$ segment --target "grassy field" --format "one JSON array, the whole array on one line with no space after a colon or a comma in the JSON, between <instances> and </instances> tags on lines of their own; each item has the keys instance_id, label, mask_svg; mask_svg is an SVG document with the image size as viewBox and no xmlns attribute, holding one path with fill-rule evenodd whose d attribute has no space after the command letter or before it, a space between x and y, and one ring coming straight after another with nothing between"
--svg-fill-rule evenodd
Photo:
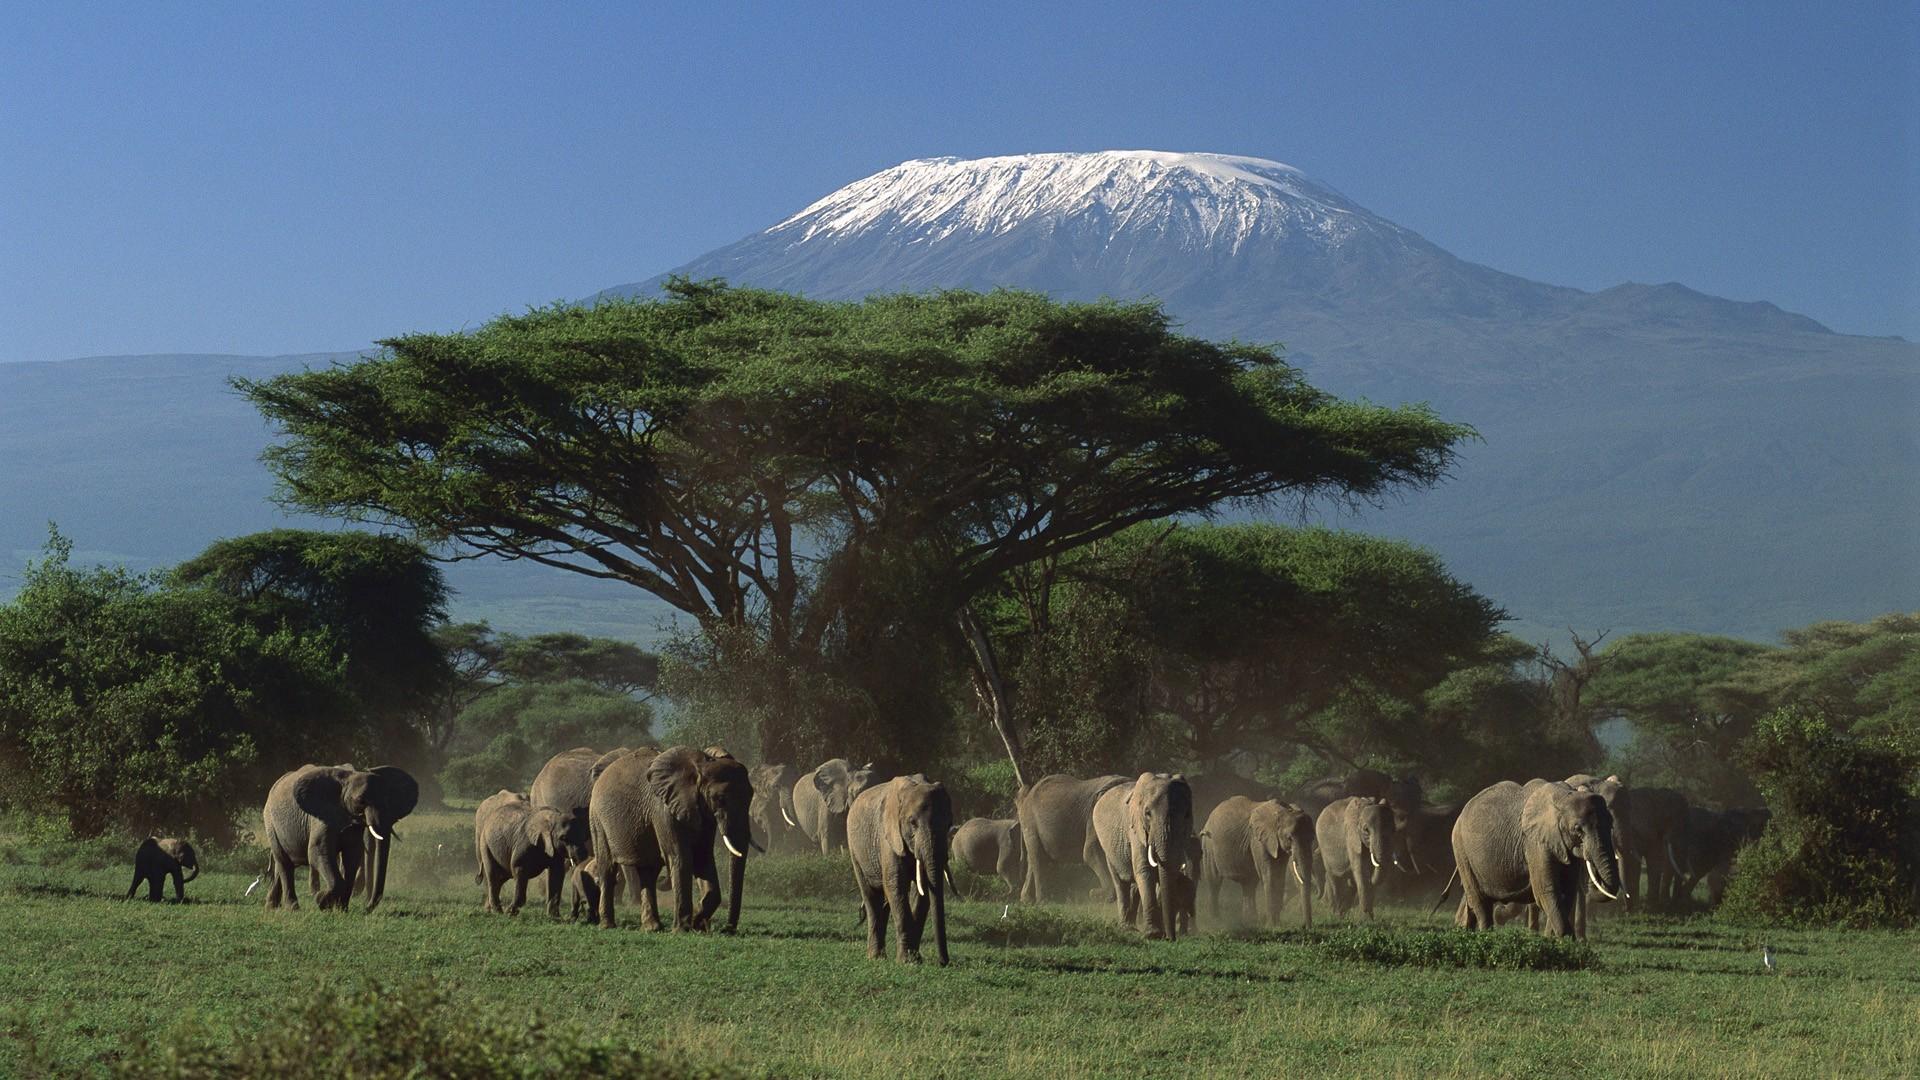
<instances>
[{"instance_id":1,"label":"grassy field","mask_svg":"<svg viewBox=\"0 0 1920 1080\"><path fill-rule=\"evenodd\" d=\"M750 866L741 932L735 937L661 934L551 922L536 905L516 918L483 914L470 866L471 831L459 815L417 815L402 831L387 899L377 913L268 912L241 895L260 863L251 851L207 868L182 905L119 901L131 872L102 845L65 848L0 840L1 1075L14 1075L35 1058L61 1074L102 1070L136 1038L191 1024L214 1042L240 1039L282 1019L318 988L381 984L397 995L427 983L496 1013L557 1021L596 1035L683 1051L693 1059L771 1076L938 1076L1535 1075L1546 1069L1602 1076L1803 1075L1891 1076L1920 1074L1920 935L1867 932L1775 932L1699 920L1599 919L1593 937L1597 967L1569 972L1391 965L1355 955L1353 933L1211 930L1175 943L1147 942L1114 926L1106 907L1003 908L999 901L961 902L951 907L952 968L867 961L845 867L819 859L760 859ZM1409 909L1381 919L1399 941L1439 922ZM1766 976L1758 958L1763 939L1778 952L1782 974Z\"/></svg>"}]
</instances>

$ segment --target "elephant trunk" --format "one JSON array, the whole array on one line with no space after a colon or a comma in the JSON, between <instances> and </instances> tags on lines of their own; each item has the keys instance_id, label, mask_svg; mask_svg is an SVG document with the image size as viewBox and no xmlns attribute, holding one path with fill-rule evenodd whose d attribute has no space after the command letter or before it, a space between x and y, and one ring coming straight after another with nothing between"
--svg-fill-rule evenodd
<instances>
[{"instance_id":1,"label":"elephant trunk","mask_svg":"<svg viewBox=\"0 0 1920 1080\"><path fill-rule=\"evenodd\" d=\"M748 849L752 845L750 824L745 817L736 818L727 814L717 815L716 825L722 842L730 854L728 893L728 919L726 925L728 932L736 931L741 908Z\"/></svg>"},{"instance_id":2,"label":"elephant trunk","mask_svg":"<svg viewBox=\"0 0 1920 1080\"><path fill-rule=\"evenodd\" d=\"M390 834L376 841L374 865L371 869L371 882L367 905L367 912L373 911L383 896L387 877L388 861L392 839Z\"/></svg>"},{"instance_id":3,"label":"elephant trunk","mask_svg":"<svg viewBox=\"0 0 1920 1080\"><path fill-rule=\"evenodd\" d=\"M1615 851L1609 839L1598 830L1588 834L1583 844L1582 854L1591 885L1608 901L1627 899L1628 895L1622 879Z\"/></svg>"},{"instance_id":4,"label":"elephant trunk","mask_svg":"<svg viewBox=\"0 0 1920 1080\"><path fill-rule=\"evenodd\" d=\"M1312 925L1313 861L1310 857L1303 858L1300 854L1301 849L1296 848L1292 863L1295 875L1301 886L1301 893L1304 925L1310 929Z\"/></svg>"}]
</instances>

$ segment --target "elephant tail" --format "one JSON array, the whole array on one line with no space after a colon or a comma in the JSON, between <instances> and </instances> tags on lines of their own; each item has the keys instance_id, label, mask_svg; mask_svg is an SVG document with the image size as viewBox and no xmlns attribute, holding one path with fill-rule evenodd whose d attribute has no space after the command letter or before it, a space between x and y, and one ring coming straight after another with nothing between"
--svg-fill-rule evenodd
<instances>
[{"instance_id":1,"label":"elephant tail","mask_svg":"<svg viewBox=\"0 0 1920 1080\"><path fill-rule=\"evenodd\" d=\"M1452 891L1454 884L1459 880L1459 870L1457 866L1450 875L1441 893L1429 913L1430 917L1436 914L1448 898Z\"/></svg>"}]
</instances>

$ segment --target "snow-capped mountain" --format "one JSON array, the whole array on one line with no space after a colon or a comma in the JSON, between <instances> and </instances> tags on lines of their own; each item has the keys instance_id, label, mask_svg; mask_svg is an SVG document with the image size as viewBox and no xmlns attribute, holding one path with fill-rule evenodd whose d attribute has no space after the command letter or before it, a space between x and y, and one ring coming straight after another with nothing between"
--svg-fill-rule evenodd
<instances>
[{"instance_id":1,"label":"snow-capped mountain","mask_svg":"<svg viewBox=\"0 0 1920 1080\"><path fill-rule=\"evenodd\" d=\"M838 190L768 230L769 236L792 244L876 232L908 244L997 237L1030 225L1080 231L1093 240L1103 228L1108 243L1122 242L1128 234L1151 230L1176 248L1237 254L1251 243L1302 236L1332 247L1361 230L1404 232L1309 179L1297 168L1264 159L1211 154L1146 151L1110 151L1084 154L1050 153L967 160L948 157L908 161Z\"/></svg>"},{"instance_id":2,"label":"snow-capped mountain","mask_svg":"<svg viewBox=\"0 0 1920 1080\"><path fill-rule=\"evenodd\" d=\"M1363 520L1364 527L1419 539L1518 615L1548 627L1717 629L1760 636L1800 622L1920 606L1920 426L1920 349L1902 340L1849 337L1767 303L1712 298L1678 284L1621 286L1596 292L1539 283L1462 260L1287 164L1218 154L1113 151L907 161L832 192L761 232L696 259L675 272L832 298L943 287L1023 287L1071 299L1154 296L1194 334L1284 343L1290 359L1326 390L1388 402L1423 401L1481 431L1451 483ZM651 294L665 275L600 295Z\"/></svg>"},{"instance_id":3,"label":"snow-capped mountain","mask_svg":"<svg viewBox=\"0 0 1920 1080\"><path fill-rule=\"evenodd\" d=\"M1291 166L1259 158L1153 150L910 160L837 190L764 231L702 257L677 271L838 298L898 289L1016 285L1079 298L1151 295L1190 315L1215 307L1220 298L1248 292L1295 296L1315 295L1339 305L1361 294L1405 312L1476 309L1514 313L1549 308L1566 292L1457 260L1408 229L1380 217ZM601 296L651 293L661 279L608 289Z\"/></svg>"}]
</instances>

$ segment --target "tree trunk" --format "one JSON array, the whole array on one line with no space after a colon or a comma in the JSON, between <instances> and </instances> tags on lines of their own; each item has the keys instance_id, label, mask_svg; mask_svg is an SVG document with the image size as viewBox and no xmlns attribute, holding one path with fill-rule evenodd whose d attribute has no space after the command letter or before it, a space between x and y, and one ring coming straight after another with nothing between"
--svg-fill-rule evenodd
<instances>
[{"instance_id":1,"label":"tree trunk","mask_svg":"<svg viewBox=\"0 0 1920 1080\"><path fill-rule=\"evenodd\" d=\"M990 718L1006 749L1019 788L1024 789L1028 784L1022 741L1015 724L1010 702L998 668L996 657L983 627L970 606L962 606L958 614L958 623L971 649L975 664L974 677L976 691L989 708Z\"/></svg>"}]
</instances>

